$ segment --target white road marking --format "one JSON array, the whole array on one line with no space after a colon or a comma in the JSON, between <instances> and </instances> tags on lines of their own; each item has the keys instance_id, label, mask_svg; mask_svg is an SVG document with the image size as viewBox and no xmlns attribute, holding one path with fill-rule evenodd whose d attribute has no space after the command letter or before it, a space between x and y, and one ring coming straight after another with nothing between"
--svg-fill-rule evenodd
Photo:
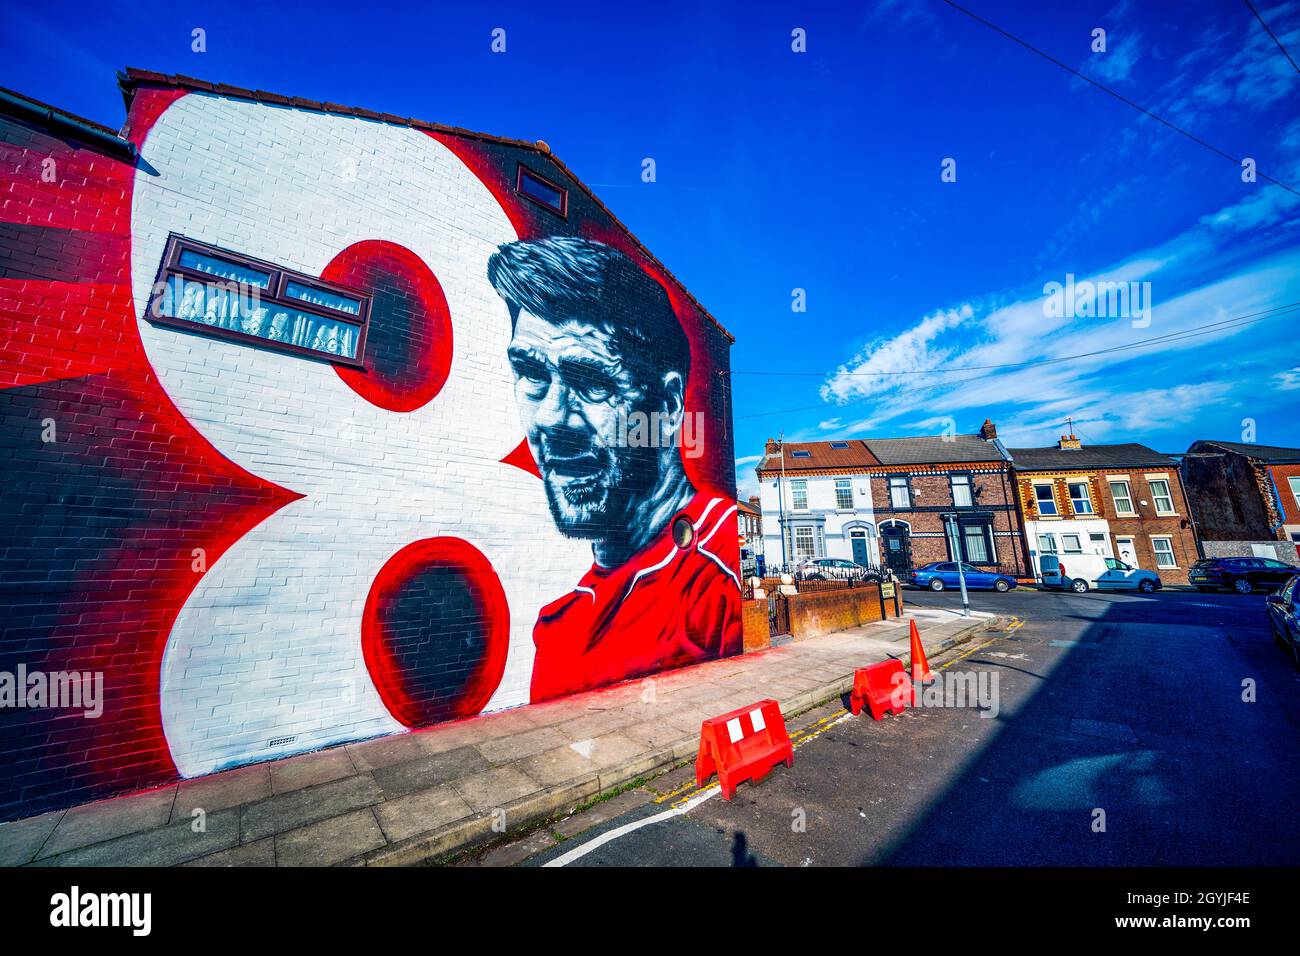
<instances>
[{"instance_id":1,"label":"white road marking","mask_svg":"<svg viewBox=\"0 0 1300 956\"><path fill-rule=\"evenodd\" d=\"M561 867L569 864L611 841L650 824L682 815L701 803L719 794L721 790L719 786L715 785L680 805L655 815L629 823L611 830L544 864L544 867Z\"/></svg>"},{"instance_id":2,"label":"white road marking","mask_svg":"<svg viewBox=\"0 0 1300 956\"><path fill-rule=\"evenodd\" d=\"M606 844L627 834L653 823L683 815L700 804L721 793L720 786L715 783L692 797L682 804L665 811L610 830L544 864L543 867L560 867L565 866ZM827 730L852 717L850 713L846 712L793 744L793 749L798 749Z\"/></svg>"}]
</instances>

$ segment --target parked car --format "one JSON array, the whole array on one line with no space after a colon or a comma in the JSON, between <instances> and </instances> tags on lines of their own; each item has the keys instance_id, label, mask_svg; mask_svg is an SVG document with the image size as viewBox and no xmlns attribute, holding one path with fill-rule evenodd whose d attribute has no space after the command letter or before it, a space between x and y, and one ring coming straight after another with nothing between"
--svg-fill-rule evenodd
<instances>
[{"instance_id":1,"label":"parked car","mask_svg":"<svg viewBox=\"0 0 1300 956\"><path fill-rule=\"evenodd\" d=\"M1204 592L1222 588L1233 590L1241 594L1249 594L1258 589L1273 591L1280 587L1294 575L1300 572L1300 568L1273 559L1254 557L1226 557L1200 560L1193 564L1188 574L1188 582Z\"/></svg>"},{"instance_id":2,"label":"parked car","mask_svg":"<svg viewBox=\"0 0 1300 956\"><path fill-rule=\"evenodd\" d=\"M839 558L822 558L800 565L798 569L800 577L806 580L840 579L879 580L879 569L857 563L853 561Z\"/></svg>"},{"instance_id":3,"label":"parked car","mask_svg":"<svg viewBox=\"0 0 1300 956\"><path fill-rule=\"evenodd\" d=\"M1300 575L1290 578L1283 586L1279 593L1267 595L1266 608L1270 626L1275 642L1281 647L1289 651L1294 666L1300 670Z\"/></svg>"},{"instance_id":4,"label":"parked car","mask_svg":"<svg viewBox=\"0 0 1300 956\"><path fill-rule=\"evenodd\" d=\"M1039 560L1041 585L1046 588L1066 588L1077 593L1084 593L1093 588L1100 590L1120 590L1135 589L1142 593L1151 593L1161 588L1162 582L1155 572L1134 567L1121 560L1101 555L1080 554L1068 556L1068 564L1057 555L1040 555Z\"/></svg>"},{"instance_id":5,"label":"parked car","mask_svg":"<svg viewBox=\"0 0 1300 956\"><path fill-rule=\"evenodd\" d=\"M911 586L928 588L936 592L960 586L957 562L932 562L924 566L910 571L905 583ZM992 589L1002 593L1016 588L1017 583L1014 578L1002 573L981 570L969 564L961 563L967 589Z\"/></svg>"}]
</instances>

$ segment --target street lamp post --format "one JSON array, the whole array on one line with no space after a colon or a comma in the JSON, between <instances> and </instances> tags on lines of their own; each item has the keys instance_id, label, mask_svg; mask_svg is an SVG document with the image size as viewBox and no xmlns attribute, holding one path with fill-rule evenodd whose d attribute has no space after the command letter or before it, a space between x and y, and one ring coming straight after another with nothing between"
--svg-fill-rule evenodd
<instances>
[{"instance_id":1,"label":"street lamp post","mask_svg":"<svg viewBox=\"0 0 1300 956\"><path fill-rule=\"evenodd\" d=\"M970 617L968 594L964 573L962 557L957 534L955 514L945 514L943 518L948 532L950 547L950 552L954 555L957 568L963 608L963 617Z\"/></svg>"}]
</instances>

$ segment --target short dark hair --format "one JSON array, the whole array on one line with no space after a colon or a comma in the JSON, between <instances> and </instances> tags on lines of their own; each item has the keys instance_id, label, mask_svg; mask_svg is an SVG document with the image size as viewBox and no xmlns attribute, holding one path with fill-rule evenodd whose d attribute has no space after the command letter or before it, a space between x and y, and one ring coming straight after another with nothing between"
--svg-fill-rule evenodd
<instances>
[{"instance_id":1,"label":"short dark hair","mask_svg":"<svg viewBox=\"0 0 1300 956\"><path fill-rule=\"evenodd\" d=\"M488 279L509 307L513 327L521 310L553 323L573 319L592 323L609 331L616 348L647 385L655 385L665 371L678 371L685 385L689 374L690 346L663 287L627 255L603 243L576 237L550 237L538 240L521 240L501 245L488 261Z\"/></svg>"}]
</instances>

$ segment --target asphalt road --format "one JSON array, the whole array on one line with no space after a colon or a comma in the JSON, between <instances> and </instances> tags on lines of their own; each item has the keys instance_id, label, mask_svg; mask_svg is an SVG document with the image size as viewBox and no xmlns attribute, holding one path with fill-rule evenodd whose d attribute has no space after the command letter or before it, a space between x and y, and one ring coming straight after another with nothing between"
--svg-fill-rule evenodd
<instances>
[{"instance_id":1,"label":"asphalt road","mask_svg":"<svg viewBox=\"0 0 1300 956\"><path fill-rule=\"evenodd\" d=\"M946 681L959 670L997 683L996 716L981 717L976 707L923 707L876 723L867 716L840 718L837 703L821 709L824 731L797 747L794 769L778 768L758 785L743 784L731 802L708 794L681 814L680 802L695 792L692 784L670 800L646 803L526 861L579 866L712 865L1255 865L1300 863L1300 820L1294 801L1300 790L1300 678L1269 635L1262 597L1163 591L1152 595L1020 591L971 595L974 608L1016 616L1022 624L980 635L934 664ZM960 606L960 595L910 591L907 599L917 605ZM1254 701L1243 701L1243 681L1253 685Z\"/></svg>"}]
</instances>

